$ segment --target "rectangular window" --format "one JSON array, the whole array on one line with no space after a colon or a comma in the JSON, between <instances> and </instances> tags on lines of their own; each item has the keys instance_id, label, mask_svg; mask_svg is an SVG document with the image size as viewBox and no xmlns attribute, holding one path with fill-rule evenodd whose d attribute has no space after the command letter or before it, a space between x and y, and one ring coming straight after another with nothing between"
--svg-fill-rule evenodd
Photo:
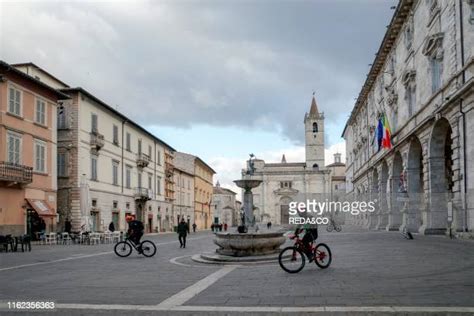
<instances>
[{"instance_id":1,"label":"rectangular window","mask_svg":"<svg viewBox=\"0 0 474 316\"><path fill-rule=\"evenodd\" d=\"M161 177L158 176L157 179L157 192L155 192L159 195L161 195Z\"/></svg>"},{"instance_id":2,"label":"rectangular window","mask_svg":"<svg viewBox=\"0 0 474 316\"><path fill-rule=\"evenodd\" d=\"M113 185L118 185L118 176L119 162L115 161L112 161L112 175Z\"/></svg>"},{"instance_id":3,"label":"rectangular window","mask_svg":"<svg viewBox=\"0 0 474 316\"><path fill-rule=\"evenodd\" d=\"M142 173L140 172L138 172L138 187L141 188L142 186Z\"/></svg>"},{"instance_id":4,"label":"rectangular window","mask_svg":"<svg viewBox=\"0 0 474 316\"><path fill-rule=\"evenodd\" d=\"M21 91L13 87L9 87L9 105L8 110L9 112L18 116L21 116Z\"/></svg>"},{"instance_id":5,"label":"rectangular window","mask_svg":"<svg viewBox=\"0 0 474 316\"><path fill-rule=\"evenodd\" d=\"M35 165L34 169L36 172L40 172L45 173L46 171L46 143L42 141L36 140L35 143L35 149L34 153L35 157Z\"/></svg>"},{"instance_id":6,"label":"rectangular window","mask_svg":"<svg viewBox=\"0 0 474 316\"><path fill-rule=\"evenodd\" d=\"M59 178L60 177L65 177L68 175L67 162L67 153L58 153L58 166L57 170Z\"/></svg>"},{"instance_id":7,"label":"rectangular window","mask_svg":"<svg viewBox=\"0 0 474 316\"><path fill-rule=\"evenodd\" d=\"M151 191L152 187L152 174L148 174L148 189L150 189Z\"/></svg>"},{"instance_id":8,"label":"rectangular window","mask_svg":"<svg viewBox=\"0 0 474 316\"><path fill-rule=\"evenodd\" d=\"M138 141L138 154L141 154L142 152L142 141L140 138Z\"/></svg>"},{"instance_id":9,"label":"rectangular window","mask_svg":"<svg viewBox=\"0 0 474 316\"><path fill-rule=\"evenodd\" d=\"M58 108L58 112L57 123L58 129L64 129L68 128L67 123L67 111L65 107L63 106L62 106Z\"/></svg>"},{"instance_id":10,"label":"rectangular window","mask_svg":"<svg viewBox=\"0 0 474 316\"><path fill-rule=\"evenodd\" d=\"M132 167L128 166L126 168L126 188L130 189L131 187L131 168Z\"/></svg>"},{"instance_id":11,"label":"rectangular window","mask_svg":"<svg viewBox=\"0 0 474 316\"><path fill-rule=\"evenodd\" d=\"M158 149L157 156L157 164L160 165L161 165L161 153Z\"/></svg>"},{"instance_id":12,"label":"rectangular window","mask_svg":"<svg viewBox=\"0 0 474 316\"><path fill-rule=\"evenodd\" d=\"M440 89L441 85L441 61L435 58L431 59L431 65L432 85L432 93L436 92Z\"/></svg>"},{"instance_id":13,"label":"rectangular window","mask_svg":"<svg viewBox=\"0 0 474 316\"><path fill-rule=\"evenodd\" d=\"M152 157L152 147L150 144L148 147L148 155L151 160Z\"/></svg>"},{"instance_id":14,"label":"rectangular window","mask_svg":"<svg viewBox=\"0 0 474 316\"><path fill-rule=\"evenodd\" d=\"M113 209L118 209L118 201L113 201Z\"/></svg>"},{"instance_id":15,"label":"rectangular window","mask_svg":"<svg viewBox=\"0 0 474 316\"><path fill-rule=\"evenodd\" d=\"M113 144L117 145L119 144L118 135L118 127L117 125L113 125Z\"/></svg>"},{"instance_id":16,"label":"rectangular window","mask_svg":"<svg viewBox=\"0 0 474 316\"><path fill-rule=\"evenodd\" d=\"M18 134L10 132L7 133L7 138L8 162L16 164L21 164L21 146L22 136Z\"/></svg>"},{"instance_id":17,"label":"rectangular window","mask_svg":"<svg viewBox=\"0 0 474 316\"><path fill-rule=\"evenodd\" d=\"M408 113L409 119L413 114L415 109L416 101L416 91L415 87L411 86L409 87L408 88Z\"/></svg>"},{"instance_id":18,"label":"rectangular window","mask_svg":"<svg viewBox=\"0 0 474 316\"><path fill-rule=\"evenodd\" d=\"M126 149L127 151L131 151L131 134L127 132L126 135Z\"/></svg>"},{"instance_id":19,"label":"rectangular window","mask_svg":"<svg viewBox=\"0 0 474 316\"><path fill-rule=\"evenodd\" d=\"M97 114L93 113L91 113L91 132L94 133L98 133L98 118Z\"/></svg>"},{"instance_id":20,"label":"rectangular window","mask_svg":"<svg viewBox=\"0 0 474 316\"><path fill-rule=\"evenodd\" d=\"M96 156L91 156L91 180L97 181L97 161L98 157Z\"/></svg>"},{"instance_id":21,"label":"rectangular window","mask_svg":"<svg viewBox=\"0 0 474 316\"><path fill-rule=\"evenodd\" d=\"M37 98L36 103L35 121L40 124L45 125L46 125L46 103L44 100L38 99Z\"/></svg>"},{"instance_id":22,"label":"rectangular window","mask_svg":"<svg viewBox=\"0 0 474 316\"><path fill-rule=\"evenodd\" d=\"M125 171L125 185L129 190L132 186L132 167L128 166L127 167Z\"/></svg>"}]
</instances>

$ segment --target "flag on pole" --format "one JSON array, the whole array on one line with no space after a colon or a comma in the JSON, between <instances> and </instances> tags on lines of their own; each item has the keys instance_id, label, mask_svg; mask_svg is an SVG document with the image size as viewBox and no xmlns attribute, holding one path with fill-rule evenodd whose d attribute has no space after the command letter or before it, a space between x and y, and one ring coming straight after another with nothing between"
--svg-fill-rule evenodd
<instances>
[{"instance_id":1,"label":"flag on pole","mask_svg":"<svg viewBox=\"0 0 474 316\"><path fill-rule=\"evenodd\" d=\"M387 117L384 112L380 118L379 118L375 136L377 140L378 150L379 152L381 148L385 148L390 149L392 148L391 136L391 132L389 124Z\"/></svg>"},{"instance_id":2,"label":"flag on pole","mask_svg":"<svg viewBox=\"0 0 474 316\"><path fill-rule=\"evenodd\" d=\"M383 117L383 137L382 144L383 148L392 149L391 132L389 124L387 117L384 112Z\"/></svg>"},{"instance_id":3,"label":"flag on pole","mask_svg":"<svg viewBox=\"0 0 474 316\"><path fill-rule=\"evenodd\" d=\"M380 119L379 117L376 133L378 148L378 150L379 152L382 146L383 134L383 127L382 116Z\"/></svg>"}]
</instances>

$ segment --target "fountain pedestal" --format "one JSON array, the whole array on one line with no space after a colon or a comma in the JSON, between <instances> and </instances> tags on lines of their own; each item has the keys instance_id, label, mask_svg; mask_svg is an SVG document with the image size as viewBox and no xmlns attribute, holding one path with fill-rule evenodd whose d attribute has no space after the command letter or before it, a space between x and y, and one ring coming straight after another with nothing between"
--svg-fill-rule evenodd
<instances>
[{"instance_id":1,"label":"fountain pedestal","mask_svg":"<svg viewBox=\"0 0 474 316\"><path fill-rule=\"evenodd\" d=\"M251 179L254 170L253 165L249 163L251 169L247 173L248 177L243 179L234 181L237 186L244 189L243 204L243 212L241 220L241 224L238 228L237 232L221 232L215 233L214 243L219 247L214 254L200 254L192 257L192 260L203 263L217 263L221 264L230 263L237 263L274 262L278 259L279 247L285 242L284 231L272 231L249 233L247 228L255 223L253 211L253 199L252 188L258 187L263 182L260 180Z\"/></svg>"}]
</instances>

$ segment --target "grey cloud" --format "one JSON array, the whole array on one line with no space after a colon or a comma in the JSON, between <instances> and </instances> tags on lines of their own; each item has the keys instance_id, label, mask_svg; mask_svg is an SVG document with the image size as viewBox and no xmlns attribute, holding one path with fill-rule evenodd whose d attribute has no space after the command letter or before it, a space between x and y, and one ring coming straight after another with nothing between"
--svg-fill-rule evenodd
<instances>
[{"instance_id":1,"label":"grey cloud","mask_svg":"<svg viewBox=\"0 0 474 316\"><path fill-rule=\"evenodd\" d=\"M74 86L82 86L143 124L185 127L198 123L255 128L277 131L297 143L301 143L303 136L299 128L305 111L309 108L312 89L316 89L319 108L326 113L328 127L341 125L352 106L366 73L392 14L390 7L393 1L150 1L137 3L121 2L117 4L72 2L2 3L2 22L1 56L8 62L33 61Z\"/></svg>"}]
</instances>

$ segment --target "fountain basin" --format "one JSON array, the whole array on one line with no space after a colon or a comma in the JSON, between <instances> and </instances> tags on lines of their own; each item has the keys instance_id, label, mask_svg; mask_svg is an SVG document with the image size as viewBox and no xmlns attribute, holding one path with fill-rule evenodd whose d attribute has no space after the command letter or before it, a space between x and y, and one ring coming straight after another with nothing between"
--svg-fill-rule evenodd
<instances>
[{"instance_id":1,"label":"fountain basin","mask_svg":"<svg viewBox=\"0 0 474 316\"><path fill-rule=\"evenodd\" d=\"M280 251L280 247L286 240L282 232L254 233L247 233L243 234L226 232L228 233L215 233L214 243L220 248L215 251L221 255L236 257L255 256L262 256L277 253Z\"/></svg>"}]
</instances>

